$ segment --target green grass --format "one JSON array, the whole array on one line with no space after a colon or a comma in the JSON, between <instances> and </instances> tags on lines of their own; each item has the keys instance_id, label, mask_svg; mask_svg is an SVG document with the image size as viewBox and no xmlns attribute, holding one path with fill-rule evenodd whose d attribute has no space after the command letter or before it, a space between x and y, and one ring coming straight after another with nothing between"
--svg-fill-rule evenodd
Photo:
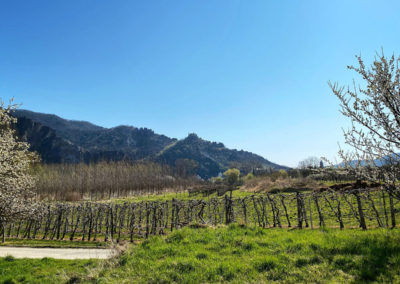
<instances>
[{"instance_id":1,"label":"green grass","mask_svg":"<svg viewBox=\"0 0 400 284\"><path fill-rule=\"evenodd\" d=\"M273 281L292 283L297 282L400 282L400 236L398 230L375 229L364 232L359 230L291 230L244 228L237 225L232 225L228 227L199 229L187 228L172 233L166 237L153 237L130 249L117 260L115 265L100 273L98 282L103 283L168 283L172 282L183 283L231 282L235 283L250 282L265 283Z\"/></svg>"},{"instance_id":2,"label":"green grass","mask_svg":"<svg viewBox=\"0 0 400 284\"><path fill-rule=\"evenodd\" d=\"M193 194L189 195L190 194L186 191L182 192L176 193L171 193L153 194L133 196L121 198L113 198L109 200L104 200L103 202L119 203L130 202L153 201L169 201L173 199L173 198L181 200L188 200L201 199L206 200L212 198L218 197L216 192L208 196L204 196L200 193ZM255 193L250 192L239 189L232 192L232 197L237 198L241 198L255 194Z\"/></svg>"},{"instance_id":3,"label":"green grass","mask_svg":"<svg viewBox=\"0 0 400 284\"><path fill-rule=\"evenodd\" d=\"M4 243L0 242L0 246L4 246L27 247L35 247L58 248L106 248L110 246L110 243L102 241L93 242L93 241L88 242L86 241L76 241L76 240L72 242L68 240L51 240L29 239L24 239L8 238Z\"/></svg>"},{"instance_id":4,"label":"green grass","mask_svg":"<svg viewBox=\"0 0 400 284\"><path fill-rule=\"evenodd\" d=\"M84 277L89 281L91 277L91 273L93 273L100 262L99 260L57 260L48 258L38 259L16 259L12 257L7 257L3 258L0 258L0 283L77 283L78 279L82 279Z\"/></svg>"},{"instance_id":5,"label":"green grass","mask_svg":"<svg viewBox=\"0 0 400 284\"><path fill-rule=\"evenodd\" d=\"M284 282L288 283L301 282L305 283L348 282L358 283L371 282L400 282L400 231L396 229L392 230L378 229L363 231L356 229L303 230L293 229L265 229L235 225L217 227L201 228L194 226L173 232L165 236L151 237L137 245L133 245L120 257L106 261L100 260L72 261L48 259L36 260L5 258L0 258L0 283L24 282L29 283L78 282L85 283L106 283L210 283L221 282L244 283L251 282L255 283Z\"/></svg>"},{"instance_id":6,"label":"green grass","mask_svg":"<svg viewBox=\"0 0 400 284\"><path fill-rule=\"evenodd\" d=\"M338 184L353 183L357 182L355 181L357 180L345 181L340 181L330 180L324 181L326 180L320 180L322 181L318 181L320 182L327 186L330 186Z\"/></svg>"}]
</instances>

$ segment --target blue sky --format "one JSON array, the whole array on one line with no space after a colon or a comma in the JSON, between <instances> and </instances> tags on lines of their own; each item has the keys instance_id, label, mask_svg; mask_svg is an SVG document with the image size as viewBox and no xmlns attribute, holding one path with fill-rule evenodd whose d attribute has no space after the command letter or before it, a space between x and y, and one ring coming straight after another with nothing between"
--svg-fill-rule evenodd
<instances>
[{"instance_id":1,"label":"blue sky","mask_svg":"<svg viewBox=\"0 0 400 284\"><path fill-rule=\"evenodd\" d=\"M373 60L374 53L383 47L386 53L400 55L400 1L370 1L366 0L338 1L244 1L235 0L203 1L83 1L33 1L5 0L0 2L0 97L4 100L14 97L25 109L55 114L68 119L86 120L107 127L123 124L149 128L171 137L182 138L193 132L208 140L222 142L229 147L255 152L274 162L292 166L308 156L325 156L333 160L338 150L338 142L343 143L342 130L349 122L338 113L338 101L332 94L327 84L328 79L348 85L356 75L345 69L347 65L356 63L354 56L360 53L368 63Z\"/></svg>"}]
</instances>

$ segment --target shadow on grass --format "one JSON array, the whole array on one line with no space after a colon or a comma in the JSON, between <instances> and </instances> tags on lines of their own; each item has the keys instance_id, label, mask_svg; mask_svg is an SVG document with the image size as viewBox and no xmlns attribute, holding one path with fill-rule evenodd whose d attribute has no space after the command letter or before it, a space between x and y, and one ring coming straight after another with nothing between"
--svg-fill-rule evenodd
<instances>
[{"instance_id":1,"label":"shadow on grass","mask_svg":"<svg viewBox=\"0 0 400 284\"><path fill-rule=\"evenodd\" d=\"M329 249L320 248L319 251L325 257L337 268L352 274L357 278L356 280L365 282L370 281L376 281L380 279L384 279L388 281L393 281L394 274L397 274L400 264L400 237L390 237L386 236L383 238L369 237L353 238L344 240L340 240L336 247Z\"/></svg>"}]
</instances>

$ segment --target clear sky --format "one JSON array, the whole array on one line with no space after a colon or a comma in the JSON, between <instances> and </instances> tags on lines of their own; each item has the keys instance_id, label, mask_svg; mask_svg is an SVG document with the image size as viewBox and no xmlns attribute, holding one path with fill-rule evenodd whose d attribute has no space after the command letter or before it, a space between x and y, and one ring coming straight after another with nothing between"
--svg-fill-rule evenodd
<instances>
[{"instance_id":1,"label":"clear sky","mask_svg":"<svg viewBox=\"0 0 400 284\"><path fill-rule=\"evenodd\" d=\"M327 84L328 80L349 84L355 75L346 69L347 65L356 63L354 56L361 53L367 63L373 60L374 53L383 47L386 53L400 55L400 1L376 1L360 0L332 1L268 0L149 1L89 1L79 0L59 1L1 0L0 5L0 96L4 101L13 96L25 109L55 114L68 119L86 120L105 127L112 127L122 124L149 128L171 137L182 138L193 132L205 139L224 143L228 147L252 151L274 162L295 167L299 161L309 156L325 156L332 159L338 151L338 142L343 143L341 128L348 124L338 111L338 101L331 93Z\"/></svg>"}]
</instances>

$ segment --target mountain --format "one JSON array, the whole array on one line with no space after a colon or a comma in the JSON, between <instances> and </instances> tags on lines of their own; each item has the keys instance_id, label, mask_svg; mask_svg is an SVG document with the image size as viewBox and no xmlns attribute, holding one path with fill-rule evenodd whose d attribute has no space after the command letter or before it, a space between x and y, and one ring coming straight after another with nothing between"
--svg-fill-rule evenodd
<instances>
[{"instance_id":1,"label":"mountain","mask_svg":"<svg viewBox=\"0 0 400 284\"><path fill-rule=\"evenodd\" d=\"M156 154L162 150L162 149L176 140L162 135L155 134L152 130L145 128L136 128L128 126L120 126L112 128L105 128L83 121L76 121L63 119L55 115L38 113L25 110L17 110L12 113L18 119L17 126L17 133L31 144L31 149L40 153L44 162L50 163L90 161L95 162L101 160L140 160ZM39 129L43 128L52 133L50 138L48 137L46 145L43 145L44 140ZM47 147L51 144L52 147Z\"/></svg>"},{"instance_id":2,"label":"mountain","mask_svg":"<svg viewBox=\"0 0 400 284\"><path fill-rule=\"evenodd\" d=\"M37 151L45 163L65 163L94 162L102 160L128 160L132 161L147 160L165 163L173 166L177 165L177 160L191 161L196 165L195 170L197 174L204 178L215 176L230 167L236 166L246 173L255 167L282 169L288 168L275 164L253 153L228 149L222 143L210 142L202 139L195 134L191 134L186 138L179 140L155 133L151 129L128 126L119 126L111 128L105 128L83 121L66 120L55 115L39 113L26 110L14 110L13 115L17 118L16 129L20 138L30 143L32 151Z\"/></svg>"},{"instance_id":3,"label":"mountain","mask_svg":"<svg viewBox=\"0 0 400 284\"><path fill-rule=\"evenodd\" d=\"M372 164L373 165L379 167L387 165L398 165L400 162L400 153L391 153L393 154L389 155L383 157L379 159L374 159L373 161L369 160L352 160L346 164L346 163L342 162L338 164L335 165L335 167L339 167L338 168L347 166L352 167L362 166L367 166Z\"/></svg>"},{"instance_id":4,"label":"mountain","mask_svg":"<svg viewBox=\"0 0 400 284\"><path fill-rule=\"evenodd\" d=\"M244 171L250 171L254 167L268 167L276 169L288 169L286 167L275 164L255 154L245 151L232 150L227 148L221 143L211 142L201 139L195 134L191 134L184 139L178 141L157 155L157 159L168 164L173 164L178 159L188 159L193 160L198 164L197 171L198 174L203 177L211 177L232 166L237 167Z\"/></svg>"}]
</instances>

